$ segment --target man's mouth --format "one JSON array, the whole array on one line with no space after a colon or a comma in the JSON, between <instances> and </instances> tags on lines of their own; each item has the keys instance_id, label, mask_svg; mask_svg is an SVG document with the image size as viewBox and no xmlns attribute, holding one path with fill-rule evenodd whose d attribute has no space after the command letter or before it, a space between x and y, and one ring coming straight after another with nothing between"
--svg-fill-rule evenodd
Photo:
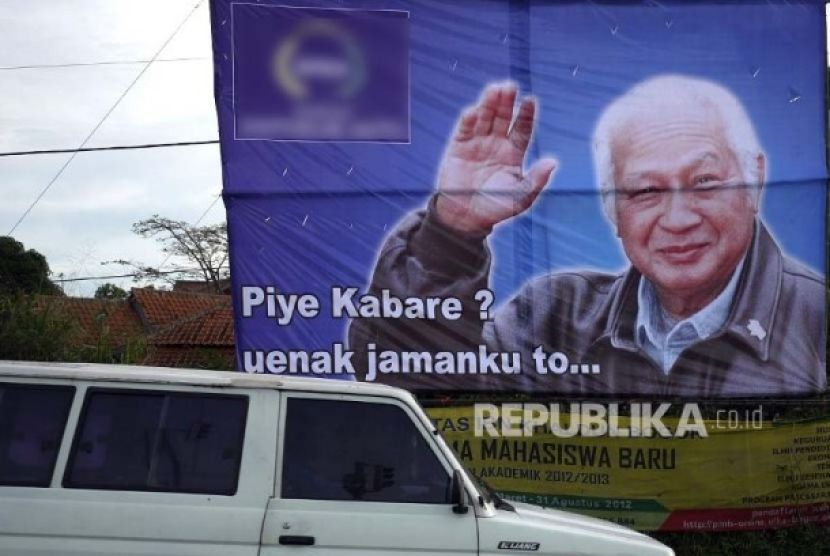
<instances>
[{"instance_id":1,"label":"man's mouth","mask_svg":"<svg viewBox=\"0 0 830 556\"><path fill-rule=\"evenodd\" d=\"M698 242L679 245L671 245L664 247L658 249L659 254L673 264L686 264L696 262L702 256L709 246L709 242Z\"/></svg>"}]
</instances>

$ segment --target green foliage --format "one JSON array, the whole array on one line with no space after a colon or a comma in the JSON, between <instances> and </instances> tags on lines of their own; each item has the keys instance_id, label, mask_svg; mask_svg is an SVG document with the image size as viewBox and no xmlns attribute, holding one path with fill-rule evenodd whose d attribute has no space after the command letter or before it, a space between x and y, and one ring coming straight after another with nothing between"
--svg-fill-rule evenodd
<instances>
[{"instance_id":1,"label":"green foliage","mask_svg":"<svg viewBox=\"0 0 830 556\"><path fill-rule=\"evenodd\" d=\"M51 272L44 256L35 250L26 250L23 244L8 236L1 236L0 241L0 295L9 295L19 292L30 294L41 294L58 295L62 293L59 287L54 284L49 278Z\"/></svg>"},{"instance_id":2,"label":"green foliage","mask_svg":"<svg viewBox=\"0 0 830 556\"><path fill-rule=\"evenodd\" d=\"M73 322L55 307L55 300L25 295L19 292L9 295L0 295L0 359L44 361L65 361L71 359L71 340L76 331Z\"/></svg>"},{"instance_id":3,"label":"green foliage","mask_svg":"<svg viewBox=\"0 0 830 556\"><path fill-rule=\"evenodd\" d=\"M830 553L830 532L827 527L815 526L805 526L773 530L742 532L714 533L658 533L651 535L674 549L677 556L776 556L787 555L810 556L825 556Z\"/></svg>"},{"instance_id":4,"label":"green foliage","mask_svg":"<svg viewBox=\"0 0 830 556\"><path fill-rule=\"evenodd\" d=\"M94 344L77 347L72 356L72 360L80 362L93 363L136 365L142 363L147 353L147 343L143 337L127 338L122 345L116 345L107 327L102 327L97 334Z\"/></svg>"},{"instance_id":5,"label":"green foliage","mask_svg":"<svg viewBox=\"0 0 830 556\"><path fill-rule=\"evenodd\" d=\"M188 365L190 367L200 369L224 371L236 371L234 358L223 353L221 349L205 348L199 348L192 360Z\"/></svg>"},{"instance_id":6,"label":"green foliage","mask_svg":"<svg viewBox=\"0 0 830 556\"><path fill-rule=\"evenodd\" d=\"M105 283L99 286L94 294L94 299L115 300L120 300L128 298L128 292L116 285L111 283Z\"/></svg>"},{"instance_id":7,"label":"green foliage","mask_svg":"<svg viewBox=\"0 0 830 556\"><path fill-rule=\"evenodd\" d=\"M97 363L140 364L146 355L147 347L144 337L128 338L117 343L103 319L91 344L82 344L79 340L82 332L61 307L62 299L44 296L30 296L19 293L9 295L0 295L0 359L32 361L67 361Z\"/></svg>"}]
</instances>

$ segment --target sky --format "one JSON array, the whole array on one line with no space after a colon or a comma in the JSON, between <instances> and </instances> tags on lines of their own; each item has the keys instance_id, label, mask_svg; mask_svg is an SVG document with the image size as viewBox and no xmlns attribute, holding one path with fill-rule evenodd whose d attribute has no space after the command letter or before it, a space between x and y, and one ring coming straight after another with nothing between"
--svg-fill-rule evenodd
<instances>
[{"instance_id":1,"label":"sky","mask_svg":"<svg viewBox=\"0 0 830 556\"><path fill-rule=\"evenodd\" d=\"M0 153L166 143L214 141L219 138L214 104L208 0L33 0L0 3ZM126 274L130 269L106 262L125 258L170 269L183 262L167 258L155 241L132 234L131 224L156 214L179 220L212 224L225 220L221 198L221 167L218 144L153 149L0 157L0 235L9 235L46 256L55 278L71 279ZM135 285L129 278L63 282L67 295L90 297L101 283L112 282L126 289Z\"/></svg>"},{"instance_id":2,"label":"sky","mask_svg":"<svg viewBox=\"0 0 830 556\"><path fill-rule=\"evenodd\" d=\"M0 12L0 152L64 149L95 147L218 140L217 122L212 93L212 67L208 1L188 0L35 0L26 3L1 2ZM157 266L167 259L156 242L131 233L132 223L156 214L191 222L218 223L226 218L221 200L221 169L218 145L78 153L11 235L46 256L55 277L72 278L125 274L131 269L102 262L126 258ZM71 157L71 154L48 154L0 158L0 235L6 235ZM129 278L64 283L68 295L91 296L100 283L111 281L126 289L135 285ZM162 269L172 269L178 262L171 258Z\"/></svg>"}]
</instances>

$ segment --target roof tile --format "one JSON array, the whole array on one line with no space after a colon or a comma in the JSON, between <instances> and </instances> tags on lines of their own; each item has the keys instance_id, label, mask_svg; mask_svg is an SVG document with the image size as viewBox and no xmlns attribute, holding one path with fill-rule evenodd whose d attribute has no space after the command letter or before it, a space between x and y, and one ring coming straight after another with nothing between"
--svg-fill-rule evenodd
<instances>
[{"instance_id":1,"label":"roof tile","mask_svg":"<svg viewBox=\"0 0 830 556\"><path fill-rule=\"evenodd\" d=\"M121 344L128 339L144 335L145 331L138 316L131 308L126 300L106 300L87 298L78 298L51 296L40 296L38 302L64 314L78 327L78 335L75 340L82 344L96 344L103 332L107 332L114 343Z\"/></svg>"},{"instance_id":2,"label":"roof tile","mask_svg":"<svg viewBox=\"0 0 830 556\"><path fill-rule=\"evenodd\" d=\"M144 289L134 289L132 295L133 301L138 307L151 331L150 343L159 346L224 346L231 347L235 345L233 312L230 295L223 295Z\"/></svg>"},{"instance_id":3,"label":"roof tile","mask_svg":"<svg viewBox=\"0 0 830 556\"><path fill-rule=\"evenodd\" d=\"M160 346L184 345L191 346L227 346L232 348L235 344L233 314L230 299L227 296L227 304L214 307L173 323L152 335L150 340L152 344Z\"/></svg>"}]
</instances>

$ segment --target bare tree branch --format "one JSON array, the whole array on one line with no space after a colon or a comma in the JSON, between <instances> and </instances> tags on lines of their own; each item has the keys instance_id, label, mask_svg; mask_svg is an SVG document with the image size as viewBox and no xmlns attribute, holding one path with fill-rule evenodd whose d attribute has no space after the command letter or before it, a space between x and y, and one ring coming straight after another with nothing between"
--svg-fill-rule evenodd
<instances>
[{"instance_id":1,"label":"bare tree branch","mask_svg":"<svg viewBox=\"0 0 830 556\"><path fill-rule=\"evenodd\" d=\"M150 218L134 223L132 227L133 232L142 237L155 239L162 247L162 252L179 259L181 271L163 271L159 268L136 261L126 260L111 261L103 264L117 264L131 268L135 273L134 282L151 282L161 280L171 283L183 279L202 279L215 293L220 293L224 282L230 275L225 265L228 255L227 225L224 223L215 225L195 226L183 221L173 220L156 214ZM195 264L199 270L192 269Z\"/></svg>"}]
</instances>

